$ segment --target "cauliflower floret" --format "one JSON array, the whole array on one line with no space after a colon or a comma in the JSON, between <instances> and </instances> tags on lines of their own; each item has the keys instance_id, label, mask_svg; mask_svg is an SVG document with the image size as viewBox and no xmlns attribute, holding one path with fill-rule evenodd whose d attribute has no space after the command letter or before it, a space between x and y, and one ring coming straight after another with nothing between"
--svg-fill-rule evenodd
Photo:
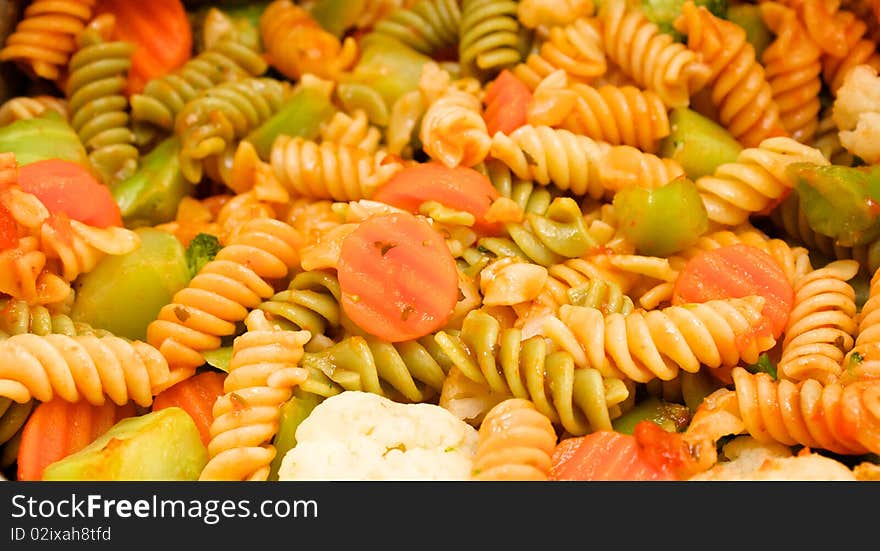
<instances>
[{"instance_id":1,"label":"cauliflower floret","mask_svg":"<svg viewBox=\"0 0 880 551\"><path fill-rule=\"evenodd\" d=\"M848 73L837 93L833 108L832 117L839 130L840 143L851 153L859 157L869 164L880 163L880 80L875 69L868 65L858 65Z\"/></svg>"},{"instance_id":2,"label":"cauliflower floret","mask_svg":"<svg viewBox=\"0 0 880 551\"><path fill-rule=\"evenodd\" d=\"M279 480L367 480L374 481L405 480L469 480L479 435L475 429L440 406L429 404L401 404L369 392L347 391L326 399L314 409L296 430L296 446L285 454L279 470Z\"/></svg>"},{"instance_id":3,"label":"cauliflower floret","mask_svg":"<svg viewBox=\"0 0 880 551\"><path fill-rule=\"evenodd\" d=\"M688 480L697 481L857 481L855 474L845 465L833 459L814 453L810 453L794 456L789 447L779 444L767 444L759 442L750 436L740 436L725 445L722 452L729 461L722 461L710 470L693 476Z\"/></svg>"}]
</instances>

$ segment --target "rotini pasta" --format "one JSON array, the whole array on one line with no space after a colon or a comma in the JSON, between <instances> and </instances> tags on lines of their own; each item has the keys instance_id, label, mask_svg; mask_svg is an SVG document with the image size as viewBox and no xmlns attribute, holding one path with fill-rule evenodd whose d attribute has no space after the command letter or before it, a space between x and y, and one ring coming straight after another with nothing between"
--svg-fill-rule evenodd
<instances>
[{"instance_id":1,"label":"rotini pasta","mask_svg":"<svg viewBox=\"0 0 880 551\"><path fill-rule=\"evenodd\" d=\"M460 165L470 167L482 162L488 154L492 142L482 115L482 104L480 98L456 87L451 86L428 106L422 119L419 134L425 154L451 167Z\"/></svg>"},{"instance_id":2,"label":"rotini pasta","mask_svg":"<svg viewBox=\"0 0 880 551\"><path fill-rule=\"evenodd\" d=\"M4 126L19 120L31 119L42 115L48 111L54 111L64 118L65 120L69 118L69 110L65 99L49 95L39 95L37 96L19 96L6 100L0 107L0 126Z\"/></svg>"},{"instance_id":3,"label":"rotini pasta","mask_svg":"<svg viewBox=\"0 0 880 551\"><path fill-rule=\"evenodd\" d=\"M530 401L516 398L510 398L493 407L486 415L481 423L479 433L480 437L472 470L473 479L481 481L526 480L547 480L552 462L552 456L557 440L556 432L549 419L538 411Z\"/></svg>"},{"instance_id":4,"label":"rotini pasta","mask_svg":"<svg viewBox=\"0 0 880 551\"><path fill-rule=\"evenodd\" d=\"M542 80L559 70L563 71L565 76L573 82L590 82L607 71L607 63L598 20L590 18L578 18L564 27L556 26L550 29L548 38L542 43L538 52L528 55L524 61L519 63L512 68L512 72L533 91Z\"/></svg>"},{"instance_id":5,"label":"rotini pasta","mask_svg":"<svg viewBox=\"0 0 880 551\"><path fill-rule=\"evenodd\" d=\"M510 0L462 0L458 47L459 63L466 73L475 74L496 72L503 68L511 67L522 59L520 32L521 27L517 18L517 2Z\"/></svg>"},{"instance_id":6,"label":"rotini pasta","mask_svg":"<svg viewBox=\"0 0 880 551\"><path fill-rule=\"evenodd\" d=\"M457 0L419 0L410 7L399 7L378 20L372 27L371 33L388 36L417 51L427 55L431 55L457 47L461 20L461 8Z\"/></svg>"}]
</instances>

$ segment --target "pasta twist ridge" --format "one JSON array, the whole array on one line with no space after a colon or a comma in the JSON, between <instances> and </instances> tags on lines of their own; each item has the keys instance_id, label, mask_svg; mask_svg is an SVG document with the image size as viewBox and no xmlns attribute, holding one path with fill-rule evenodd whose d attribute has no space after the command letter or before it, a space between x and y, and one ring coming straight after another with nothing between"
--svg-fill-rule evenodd
<instances>
[{"instance_id":1,"label":"pasta twist ridge","mask_svg":"<svg viewBox=\"0 0 880 551\"><path fill-rule=\"evenodd\" d=\"M122 227L110 226L103 228L92 227L75 220L51 218L40 226L40 247L49 262L57 262L60 266L60 274L65 281L72 282L81 274L89 272L107 255L122 255L135 250L140 244L140 237L133 231Z\"/></svg>"},{"instance_id":2,"label":"pasta twist ridge","mask_svg":"<svg viewBox=\"0 0 880 551\"><path fill-rule=\"evenodd\" d=\"M93 15L95 0L32 0L25 9L22 18L17 24L13 33L8 36L0 53L0 61L14 61L32 76L57 82L63 75L70 57L76 49L76 37L84 28Z\"/></svg>"},{"instance_id":3,"label":"pasta twist ridge","mask_svg":"<svg viewBox=\"0 0 880 551\"><path fill-rule=\"evenodd\" d=\"M261 303L258 308L264 311L273 323L280 324L284 321L290 322L293 329L300 329L309 331L313 339L319 336L326 336L328 331L340 327L342 313L340 305L341 291L337 277L330 271L311 270L298 273L292 278L286 290L277 293L268 300Z\"/></svg>"},{"instance_id":4,"label":"pasta twist ridge","mask_svg":"<svg viewBox=\"0 0 880 551\"><path fill-rule=\"evenodd\" d=\"M204 91L185 105L178 113L175 124L175 133L180 137L181 145L179 155L182 173L191 182L197 182L202 178L205 159L223 154L238 140L267 120L281 108L288 96L289 88L283 83L274 78L253 77L219 84Z\"/></svg>"},{"instance_id":5,"label":"pasta twist ridge","mask_svg":"<svg viewBox=\"0 0 880 551\"><path fill-rule=\"evenodd\" d=\"M33 96L19 96L8 99L0 106L0 126L5 126L19 120L30 119L41 116L48 111L53 111L57 113L65 120L69 120L69 110L65 99L49 95L42 94Z\"/></svg>"},{"instance_id":6,"label":"pasta twist ridge","mask_svg":"<svg viewBox=\"0 0 880 551\"><path fill-rule=\"evenodd\" d=\"M142 92L131 96L130 100L132 120L141 128L152 127L167 131L173 131L177 115L184 106L203 91L225 82L259 76L267 70L268 65L258 52L234 40L228 39L221 39L210 48L203 51L189 60L181 67L169 73L147 82Z\"/></svg>"},{"instance_id":7,"label":"pasta twist ridge","mask_svg":"<svg viewBox=\"0 0 880 551\"><path fill-rule=\"evenodd\" d=\"M761 142L759 146L746 148L740 152L735 162L719 165L713 174L700 177L695 183L703 199L710 221L729 227L737 226L748 221L752 214L762 212L790 191L794 185L786 173L786 168L793 163L804 162L826 165L830 164L820 151L788 137L771 137Z\"/></svg>"},{"instance_id":8,"label":"pasta twist ridge","mask_svg":"<svg viewBox=\"0 0 880 551\"><path fill-rule=\"evenodd\" d=\"M847 354L843 362L843 382L850 382L854 380L880 379L880 274L880 270L876 270L871 277L869 284L868 297L856 317L858 323L854 346Z\"/></svg>"},{"instance_id":9,"label":"pasta twist ridge","mask_svg":"<svg viewBox=\"0 0 880 551\"><path fill-rule=\"evenodd\" d=\"M249 312L275 293L274 282L287 276L299 263L298 253L303 241L302 236L288 224L271 218L254 218L245 223L240 232L233 236L212 261L206 263L185 288L175 293L170 304L163 307L147 329L147 341L158 349L165 355L173 369L187 374L204 363L202 352L219 348L222 337L235 334L236 322L243 321Z\"/></svg>"},{"instance_id":10,"label":"pasta twist ridge","mask_svg":"<svg viewBox=\"0 0 880 551\"><path fill-rule=\"evenodd\" d=\"M12 336L0 342L0 394L20 403L33 399L46 402L56 396L66 401L75 402L83 399L94 405L104 404L107 398L119 406L131 401L145 407L151 405L153 397L169 377L169 365L163 356L153 347L141 341L131 341L111 335L100 336L88 335L69 336L60 334L38 335L24 333Z\"/></svg>"},{"instance_id":11,"label":"pasta twist ridge","mask_svg":"<svg viewBox=\"0 0 880 551\"><path fill-rule=\"evenodd\" d=\"M461 9L458 0L419 0L408 7L399 7L376 22L370 34L389 36L417 51L427 55L431 55L457 46L461 21Z\"/></svg>"},{"instance_id":12,"label":"pasta twist ridge","mask_svg":"<svg viewBox=\"0 0 880 551\"><path fill-rule=\"evenodd\" d=\"M834 14L834 24L842 28L845 35L846 54L842 56L824 55L822 61L823 65L822 74L823 79L834 95L840 88L850 70L859 65L868 65L880 71L880 55L877 51L877 43L863 36L867 28L865 22L857 18L853 13L846 10L837 10Z\"/></svg>"},{"instance_id":13,"label":"pasta twist ridge","mask_svg":"<svg viewBox=\"0 0 880 551\"><path fill-rule=\"evenodd\" d=\"M383 137L382 131L377 127L371 124L364 110L358 109L351 115L343 111L337 111L333 116L320 130L321 140L358 148L373 153L377 152Z\"/></svg>"},{"instance_id":14,"label":"pasta twist ridge","mask_svg":"<svg viewBox=\"0 0 880 551\"><path fill-rule=\"evenodd\" d=\"M224 394L215 401L212 411L213 419L209 429L208 460L200 474L199 480L262 481L268 480L271 464L276 452L272 442L280 423L280 406L291 397L293 388L306 379L306 371L298 366L304 352L303 346L310 336L308 332L283 330L273 327L262 311L254 311L246 318L247 331L235 339L228 374L224 381Z\"/></svg>"},{"instance_id":15,"label":"pasta twist ridge","mask_svg":"<svg viewBox=\"0 0 880 551\"><path fill-rule=\"evenodd\" d=\"M489 135L483 115L481 98L451 85L436 99L428 107L422 119L419 135L424 151L431 157L450 167L461 166L471 167L483 161L488 154L492 140Z\"/></svg>"},{"instance_id":16,"label":"pasta twist ridge","mask_svg":"<svg viewBox=\"0 0 880 551\"><path fill-rule=\"evenodd\" d=\"M812 378L824 385L834 382L840 377L845 354L852 348L857 330L855 291L848 282L859 270L858 262L851 260L838 260L807 274L798 281L795 287L795 300L785 329L780 358L777 365L780 376L797 382Z\"/></svg>"},{"instance_id":17,"label":"pasta twist ridge","mask_svg":"<svg viewBox=\"0 0 880 551\"><path fill-rule=\"evenodd\" d=\"M530 401L518 398L509 398L492 407L486 414L479 427L479 438L472 469L472 479L480 481L530 480L547 481L552 463L552 457L557 441L557 436L551 421L536 409Z\"/></svg>"},{"instance_id":18,"label":"pasta twist ridge","mask_svg":"<svg viewBox=\"0 0 880 551\"><path fill-rule=\"evenodd\" d=\"M783 128L788 131L792 138L803 143L809 143L815 134L818 124L818 116L820 109L819 93L822 87L821 73L822 65L820 60L821 50L813 41L798 19L795 11L775 2L765 2L760 5L764 21L776 36L775 40L763 51L762 58L766 78L772 91L773 100L779 109L779 115Z\"/></svg>"},{"instance_id":19,"label":"pasta twist ridge","mask_svg":"<svg viewBox=\"0 0 880 551\"><path fill-rule=\"evenodd\" d=\"M844 386L837 382L822 386L817 380L810 379L797 383L787 380L774 381L767 373L752 374L741 367L735 367L732 372L739 413L748 433L760 442L776 442L791 446L800 445L846 455L858 455L877 452L880 447L877 428L880 421L880 384L876 381L861 381Z\"/></svg>"},{"instance_id":20,"label":"pasta twist ridge","mask_svg":"<svg viewBox=\"0 0 880 551\"><path fill-rule=\"evenodd\" d=\"M524 339L522 331L516 328L503 328L496 318L482 310L472 310L465 318L460 331L439 331L434 338L453 365L472 381L504 395L530 400L541 413L573 435L581 435L598 430L611 429L611 421L622 413L620 406L629 396L629 390L622 379L605 377L596 369L576 366L571 355L565 351L549 349L547 342L541 334Z\"/></svg>"},{"instance_id":21,"label":"pasta twist ridge","mask_svg":"<svg viewBox=\"0 0 880 551\"><path fill-rule=\"evenodd\" d=\"M570 305L561 305L558 316L545 319L544 333L575 356L578 367L594 367L606 376L625 378L641 384L653 379L670 380L678 376L681 370L695 374L703 365L713 369L736 366L739 362L755 363L761 353L771 349L777 343L769 331L768 321L762 313L764 298L757 296L738 299L718 299L700 303L688 303L647 311L638 309L628 314L614 313L607 315L595 308Z\"/></svg>"},{"instance_id":22,"label":"pasta twist ridge","mask_svg":"<svg viewBox=\"0 0 880 551\"><path fill-rule=\"evenodd\" d=\"M0 451L0 468L7 468L14 460L21 436L21 432L36 404L33 399L23 403L19 403L5 397L0 397ZM12 458L7 459L11 454Z\"/></svg>"},{"instance_id":23,"label":"pasta twist ridge","mask_svg":"<svg viewBox=\"0 0 880 551\"><path fill-rule=\"evenodd\" d=\"M780 120L778 105L774 101L772 88L766 77L765 70L756 58L755 49L746 39L745 30L735 23L717 18L703 6L696 6L692 0L684 3L681 16L676 20L675 28L687 35L687 43L690 50L701 55L703 62L710 67L708 85L711 89L711 101L718 109L718 120L746 147L755 147L768 137L787 135Z\"/></svg>"},{"instance_id":24,"label":"pasta twist ridge","mask_svg":"<svg viewBox=\"0 0 880 551\"><path fill-rule=\"evenodd\" d=\"M343 201L351 201L370 198L376 190L402 168L403 164L381 150L374 153L355 147L328 142L319 143L302 138L280 135L273 143L270 162L275 176L282 186L296 196Z\"/></svg>"},{"instance_id":25,"label":"pasta twist ridge","mask_svg":"<svg viewBox=\"0 0 880 551\"><path fill-rule=\"evenodd\" d=\"M135 136L130 127L129 102L125 94L128 72L131 67L131 57L135 48L133 44L121 41L106 41L96 28L87 28L78 38L79 49L70 57L66 94L71 115L71 125L86 148L90 162L106 185L112 184L133 174L137 168L139 160L139 152L135 144Z\"/></svg>"},{"instance_id":26,"label":"pasta twist ridge","mask_svg":"<svg viewBox=\"0 0 880 551\"><path fill-rule=\"evenodd\" d=\"M520 49L520 26L517 14L517 2L513 0L463 0L461 4L461 15L458 47L459 61L465 74L478 74L482 72L496 72L504 68L511 67L523 59Z\"/></svg>"},{"instance_id":27,"label":"pasta twist ridge","mask_svg":"<svg viewBox=\"0 0 880 551\"><path fill-rule=\"evenodd\" d=\"M62 334L69 336L84 335L90 335L103 336L112 334L108 331L94 328L87 323L73 320L69 315L60 312L56 305L33 305L22 299L2 298L0 302L0 340L13 335L28 333L39 335Z\"/></svg>"},{"instance_id":28,"label":"pasta twist ridge","mask_svg":"<svg viewBox=\"0 0 880 551\"><path fill-rule=\"evenodd\" d=\"M608 68L599 22L594 18L579 18L565 26L551 27L548 38L542 43L537 53L532 53L523 61L513 67L512 72L531 89L535 90L541 81L558 70L562 70L565 76L573 82L587 83L604 74Z\"/></svg>"},{"instance_id":29,"label":"pasta twist ridge","mask_svg":"<svg viewBox=\"0 0 880 551\"><path fill-rule=\"evenodd\" d=\"M299 80L304 74L312 74L323 79L336 80L340 73L350 68L357 59L359 53L357 44L354 38L348 37L341 42L332 34L325 30L315 21L307 10L295 4L290 0L274 0L266 6L260 17L259 30L268 63L290 80Z\"/></svg>"},{"instance_id":30,"label":"pasta twist ridge","mask_svg":"<svg viewBox=\"0 0 880 551\"><path fill-rule=\"evenodd\" d=\"M661 32L637 7L628 7L626 0L611 0L602 3L599 11L605 50L608 58L639 85L657 94L668 107L684 107L690 104L690 97L706 85L711 74L709 68L697 53L674 41L673 36Z\"/></svg>"}]
</instances>

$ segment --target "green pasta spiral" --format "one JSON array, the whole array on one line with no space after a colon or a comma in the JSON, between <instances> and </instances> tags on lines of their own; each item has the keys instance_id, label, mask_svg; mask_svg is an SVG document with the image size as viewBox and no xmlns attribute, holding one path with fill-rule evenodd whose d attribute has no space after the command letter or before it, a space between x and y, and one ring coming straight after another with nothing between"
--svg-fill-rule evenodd
<instances>
[{"instance_id":1,"label":"green pasta spiral","mask_svg":"<svg viewBox=\"0 0 880 551\"><path fill-rule=\"evenodd\" d=\"M291 281L287 289L278 293L257 307L271 315L274 323L283 322L284 328L294 330L304 329L310 332L314 341L318 335L332 338L329 332L340 327L341 310L340 306L341 292L338 280L335 274L329 271L313 270L298 273Z\"/></svg>"},{"instance_id":2,"label":"green pasta spiral","mask_svg":"<svg viewBox=\"0 0 880 551\"><path fill-rule=\"evenodd\" d=\"M6 298L0 300L0 341L14 335L29 333L42 336L50 334L61 334L69 336L84 335L90 335L101 336L109 334L107 330L97 329L84 322L75 321L67 315L53 312L44 306L28 304L25 300Z\"/></svg>"},{"instance_id":3,"label":"green pasta spiral","mask_svg":"<svg viewBox=\"0 0 880 551\"><path fill-rule=\"evenodd\" d=\"M148 82L142 92L131 97L132 118L139 127L172 131L176 116L186 103L203 91L224 82L262 75L268 69L268 65L258 52L232 39L223 39L188 61L179 69Z\"/></svg>"},{"instance_id":4,"label":"green pasta spiral","mask_svg":"<svg viewBox=\"0 0 880 551\"><path fill-rule=\"evenodd\" d=\"M460 39L458 48L460 61L463 71L471 74L492 73L520 62L523 57L522 48L524 31L517 18L518 2L513 0L463 0L462 5L462 13L459 33Z\"/></svg>"},{"instance_id":5,"label":"green pasta spiral","mask_svg":"<svg viewBox=\"0 0 880 551\"><path fill-rule=\"evenodd\" d=\"M320 381L312 379L323 375L340 389L365 391L387 397L396 401L417 403L426 402L439 395L450 364L438 343L434 342L430 335L417 340L389 343L368 335L353 335L319 352L306 352L300 364L312 374L303 386L308 391L324 395L311 386Z\"/></svg>"},{"instance_id":6,"label":"green pasta spiral","mask_svg":"<svg viewBox=\"0 0 880 551\"><path fill-rule=\"evenodd\" d=\"M90 29L83 32L79 39L81 47L71 58L69 65L69 79L65 90L71 115L71 124L86 148L91 163L105 184L109 184L122 180L134 173L139 163L139 152L135 145L135 136L130 127L129 104L124 92L135 46L123 41L106 42L97 30Z\"/></svg>"},{"instance_id":7,"label":"green pasta spiral","mask_svg":"<svg viewBox=\"0 0 880 551\"><path fill-rule=\"evenodd\" d=\"M423 54L430 55L445 49L455 47L458 42L461 13L458 2L454 0L420 0L410 8L401 8L394 11L376 23L371 34L389 36Z\"/></svg>"},{"instance_id":8,"label":"green pasta spiral","mask_svg":"<svg viewBox=\"0 0 880 551\"><path fill-rule=\"evenodd\" d=\"M18 403L7 397L0 397L0 469L5 469L11 466L16 460L22 430L36 403L33 399L23 403Z\"/></svg>"},{"instance_id":9,"label":"green pasta spiral","mask_svg":"<svg viewBox=\"0 0 880 551\"><path fill-rule=\"evenodd\" d=\"M586 283L567 289L568 304L591 307L601 310L606 313L615 313L628 314L635 309L634 302L628 295L624 294L619 286L612 282L594 278Z\"/></svg>"},{"instance_id":10,"label":"green pasta spiral","mask_svg":"<svg viewBox=\"0 0 880 551\"><path fill-rule=\"evenodd\" d=\"M623 380L615 378L604 378L598 370L591 368L576 368L572 356L564 351L549 351L544 337L537 335L523 340L521 330L514 328L502 328L498 320L484 311L474 310L466 316L460 332L438 332L435 336L436 341L455 367L471 380L479 384L485 384L492 390L532 401L538 410L573 435L582 435L598 430L611 429L611 421L622 413L620 406L629 396L629 390Z\"/></svg>"},{"instance_id":11,"label":"green pasta spiral","mask_svg":"<svg viewBox=\"0 0 880 551\"><path fill-rule=\"evenodd\" d=\"M249 132L265 122L281 108L288 96L290 88L286 83L272 78L254 77L242 80L222 83L206 90L186 104L177 115L174 131L181 141L180 160L182 173L187 180L194 183L202 180L204 160L223 153Z\"/></svg>"}]
</instances>

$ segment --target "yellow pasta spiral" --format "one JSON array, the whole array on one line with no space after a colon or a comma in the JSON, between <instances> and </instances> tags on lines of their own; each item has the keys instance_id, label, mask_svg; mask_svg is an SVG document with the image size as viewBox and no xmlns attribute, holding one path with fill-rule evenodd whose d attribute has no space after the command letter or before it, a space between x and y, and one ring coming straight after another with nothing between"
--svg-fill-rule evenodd
<instances>
[{"instance_id":1,"label":"yellow pasta spiral","mask_svg":"<svg viewBox=\"0 0 880 551\"><path fill-rule=\"evenodd\" d=\"M718 109L719 122L727 128L733 136L747 147L754 147L769 137L786 135L779 117L779 109L773 98L773 91L766 77L763 66L757 61L754 47L747 41L745 29L732 22L718 18L702 6L697 6L690 0L684 3L681 16L676 20L675 28L687 35L688 48L693 52L702 56L702 61L710 67L708 84L711 89L711 101Z\"/></svg>"},{"instance_id":2,"label":"yellow pasta spiral","mask_svg":"<svg viewBox=\"0 0 880 551\"><path fill-rule=\"evenodd\" d=\"M42 94L33 96L18 96L5 101L0 107L0 126L5 126L19 120L30 119L41 116L48 111L53 111L61 115L63 119L68 119L69 113L66 100L62 98L49 95Z\"/></svg>"},{"instance_id":3,"label":"yellow pasta spiral","mask_svg":"<svg viewBox=\"0 0 880 551\"><path fill-rule=\"evenodd\" d=\"M289 79L298 80L305 74L309 73L325 79L336 80L341 72L351 67L358 57L358 48L355 39L351 37L345 38L342 43L332 34L322 28L312 17L308 11L289 0L274 0L264 10L259 19L260 34L269 64Z\"/></svg>"},{"instance_id":4,"label":"yellow pasta spiral","mask_svg":"<svg viewBox=\"0 0 880 551\"><path fill-rule=\"evenodd\" d=\"M22 19L18 23L13 33L7 38L3 48L0 52L0 61L14 61L32 76L54 81L62 77L70 57L76 49L76 37L84 28L87 22L92 18L95 0L33 0L25 9Z\"/></svg>"},{"instance_id":5,"label":"yellow pasta spiral","mask_svg":"<svg viewBox=\"0 0 880 551\"><path fill-rule=\"evenodd\" d=\"M668 107L681 107L689 105L691 96L705 86L710 75L710 70L697 53L675 41L670 34L662 33L656 25L650 22L638 7L627 7L627 0L610 0L602 2L599 12L606 54L609 59L640 86L656 93Z\"/></svg>"},{"instance_id":6,"label":"yellow pasta spiral","mask_svg":"<svg viewBox=\"0 0 880 551\"><path fill-rule=\"evenodd\" d=\"M794 303L785 329L780 359L777 366L780 376L795 382L813 378L824 385L836 381L841 374L844 355L852 348L857 329L855 291L848 282L858 273L859 264L852 260L838 260L807 274L796 283Z\"/></svg>"},{"instance_id":7,"label":"yellow pasta spiral","mask_svg":"<svg viewBox=\"0 0 880 551\"><path fill-rule=\"evenodd\" d=\"M370 198L375 191L403 167L402 163L394 159L382 150L372 153L356 147L328 142L319 143L302 138L282 135L275 139L272 149L270 162L275 176L282 186L296 196L348 201Z\"/></svg>"},{"instance_id":8,"label":"yellow pasta spiral","mask_svg":"<svg viewBox=\"0 0 880 551\"><path fill-rule=\"evenodd\" d=\"M419 135L424 151L431 157L450 167L461 166L471 167L483 161L489 152L491 141L482 113L482 104L479 98L472 94L451 86L429 105L422 119Z\"/></svg>"},{"instance_id":9,"label":"yellow pasta spiral","mask_svg":"<svg viewBox=\"0 0 880 551\"><path fill-rule=\"evenodd\" d=\"M589 82L605 73L607 66L599 22L594 18L579 18L565 26L555 26L550 29L548 38L542 43L538 52L531 54L522 62L513 67L512 72L533 91L542 80L557 70L563 70L566 76L574 82Z\"/></svg>"},{"instance_id":10,"label":"yellow pasta spiral","mask_svg":"<svg viewBox=\"0 0 880 551\"><path fill-rule=\"evenodd\" d=\"M820 108L819 93L822 86L821 73L820 48L815 44L799 21L796 12L776 2L765 2L760 5L763 19L777 38L763 51L762 60L765 70L765 76L771 87L773 99L779 109L779 114L782 125L794 139L803 143L809 143L816 131Z\"/></svg>"},{"instance_id":11,"label":"yellow pasta spiral","mask_svg":"<svg viewBox=\"0 0 880 551\"><path fill-rule=\"evenodd\" d=\"M719 165L713 174L700 177L695 182L702 196L710 221L730 227L745 223L752 214L762 212L791 189L794 184L786 174L786 168L793 163L804 162L826 165L830 164L820 151L788 137L772 137L763 141L756 147L750 147L741 151L735 162Z\"/></svg>"},{"instance_id":12,"label":"yellow pasta spiral","mask_svg":"<svg viewBox=\"0 0 880 551\"><path fill-rule=\"evenodd\" d=\"M258 481L267 480L276 451L271 442L277 432L280 420L280 406L291 397L293 388L305 380L308 372L297 366L303 355L303 346L310 338L309 332L284 330L273 327L262 311L254 310L246 320L247 331L234 340L228 375L224 381L224 395L217 399L212 409L213 419L209 430L211 438L208 445L208 461L200 474L199 480Z\"/></svg>"},{"instance_id":13,"label":"yellow pasta spiral","mask_svg":"<svg viewBox=\"0 0 880 551\"><path fill-rule=\"evenodd\" d=\"M880 452L880 381L864 381L843 386L838 381L824 386L812 378L799 383L786 380L775 381L766 373L751 374L742 367L735 367L732 372L739 413L749 434L761 442L776 442L791 446L800 445L846 455L857 455Z\"/></svg>"},{"instance_id":14,"label":"yellow pasta spiral","mask_svg":"<svg viewBox=\"0 0 880 551\"><path fill-rule=\"evenodd\" d=\"M204 363L202 351L217 349L221 343L221 337L235 334L236 322L244 320L249 312L275 293L273 282L286 276L299 262L298 251L302 244L302 236L288 224L269 218L255 218L245 223L240 232L232 237L213 260L204 265L187 286L176 293L169 304L161 309L156 319L147 326L147 340L165 355L173 369L179 369L183 373L190 372Z\"/></svg>"},{"instance_id":15,"label":"yellow pasta spiral","mask_svg":"<svg viewBox=\"0 0 880 551\"><path fill-rule=\"evenodd\" d=\"M834 15L834 25L842 27L845 34L846 54L842 56L823 55L823 62L822 77L832 93L836 93L843 83L846 76L853 67L865 64L871 66L876 70L880 70L880 55L877 51L877 44L864 36L867 27L864 21L860 20L851 12L844 10L838 10Z\"/></svg>"},{"instance_id":16,"label":"yellow pasta spiral","mask_svg":"<svg viewBox=\"0 0 880 551\"><path fill-rule=\"evenodd\" d=\"M69 229L49 221L43 224L40 230L41 248L49 260L55 259L60 265L60 275L68 282L74 281L79 275L90 271L107 255L121 255L132 251L140 245L140 239L137 233L126 228L111 226L104 228L91 227L76 220L69 220Z\"/></svg>"},{"instance_id":17,"label":"yellow pasta spiral","mask_svg":"<svg viewBox=\"0 0 880 551\"><path fill-rule=\"evenodd\" d=\"M480 481L505 481L530 480L547 481L552 463L552 455L557 442L557 436L550 420L536 409L531 401L518 398L509 398L492 407L480 423L479 438L472 469L472 479Z\"/></svg>"},{"instance_id":18,"label":"yellow pasta spiral","mask_svg":"<svg viewBox=\"0 0 880 551\"><path fill-rule=\"evenodd\" d=\"M356 109L352 115L342 111L338 111L322 127L320 131L321 140L335 143L341 145L355 147L373 153L377 152L383 138L382 131L377 127L371 124L364 110Z\"/></svg>"},{"instance_id":19,"label":"yellow pasta spiral","mask_svg":"<svg viewBox=\"0 0 880 551\"><path fill-rule=\"evenodd\" d=\"M847 354L843 363L844 372L843 377L845 381L868 379L880 379L880 270L876 270L871 278L869 288L868 297L857 316L858 324L854 346Z\"/></svg>"},{"instance_id":20,"label":"yellow pasta spiral","mask_svg":"<svg viewBox=\"0 0 880 551\"><path fill-rule=\"evenodd\" d=\"M158 389L169 378L169 366L165 358L153 347L143 342L133 341L110 335L100 337L93 335L68 336L59 334L40 336L32 334L13 335L0 343L0 394L20 403L33 399L46 402L56 396L70 402L85 400L94 405L104 404L107 397L118 406L132 401L142 406L149 406Z\"/></svg>"},{"instance_id":21,"label":"yellow pasta spiral","mask_svg":"<svg viewBox=\"0 0 880 551\"><path fill-rule=\"evenodd\" d=\"M739 299L718 299L700 303L688 303L647 311L639 309L628 314L612 313L607 315L597 308L569 305L561 305L558 317L549 317L544 330L552 333L552 340L574 355L577 365L596 368L606 376L624 378L637 382L647 382L653 379L670 380L678 376L681 370L695 374L703 365L710 368L731 367L743 362L755 363L762 352L769 350L775 345L775 339L766 330L767 319L762 314L764 299L756 296Z\"/></svg>"}]
</instances>

